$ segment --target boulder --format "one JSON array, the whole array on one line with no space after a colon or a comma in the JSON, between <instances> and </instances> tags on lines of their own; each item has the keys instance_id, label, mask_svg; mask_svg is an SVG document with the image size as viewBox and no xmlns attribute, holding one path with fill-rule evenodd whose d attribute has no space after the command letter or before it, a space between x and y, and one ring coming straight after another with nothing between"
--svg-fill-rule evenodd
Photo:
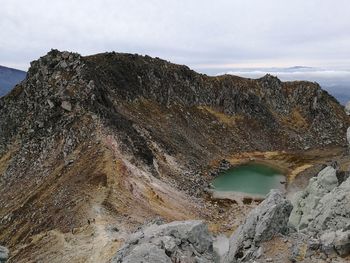
<instances>
[{"instance_id":1,"label":"boulder","mask_svg":"<svg viewBox=\"0 0 350 263\"><path fill-rule=\"evenodd\" d=\"M9 251L6 247L0 246L0 263L2 263L6 262L9 256Z\"/></svg>"},{"instance_id":2,"label":"boulder","mask_svg":"<svg viewBox=\"0 0 350 263\"><path fill-rule=\"evenodd\" d=\"M165 250L162 249L155 245L150 243L150 244L145 243L137 246L126 256L125 257L121 262L126 263L143 263L147 262L162 263L171 263L171 259L165 254Z\"/></svg>"},{"instance_id":3,"label":"boulder","mask_svg":"<svg viewBox=\"0 0 350 263\"><path fill-rule=\"evenodd\" d=\"M278 190L271 190L264 201L249 214L244 224L239 227L230 238L229 250L223 262L231 263L232 262L243 262L254 258L259 247L262 242L267 241L277 234L285 234L288 229L287 225L289 216L291 212L292 208L290 201L286 200L283 194Z\"/></svg>"},{"instance_id":4,"label":"boulder","mask_svg":"<svg viewBox=\"0 0 350 263\"><path fill-rule=\"evenodd\" d=\"M69 111L73 110L72 109L72 106L70 102L66 101L62 101L61 106L64 110Z\"/></svg>"},{"instance_id":5,"label":"boulder","mask_svg":"<svg viewBox=\"0 0 350 263\"><path fill-rule=\"evenodd\" d=\"M201 262L205 263L214 262L213 243L211 235L209 234L207 226L201 221L194 220L192 221L177 221L162 225L154 224L147 226L133 234L130 237L125 244L117 253L111 262L114 263L120 263L131 262L135 263L140 262L146 263L161 262Z\"/></svg>"},{"instance_id":6,"label":"boulder","mask_svg":"<svg viewBox=\"0 0 350 263\"><path fill-rule=\"evenodd\" d=\"M350 254L350 177L343 180L339 186L335 169L329 166L322 170L317 177L312 178L304 191L297 193L293 202L294 207L289 220L290 225L299 231L297 238L293 238L296 242L295 251L299 250L306 253L319 249L329 257L334 257L338 255L342 256L346 256ZM302 242L300 237L302 233L307 236L308 241L314 240L311 245L307 246L307 250L305 250L306 239Z\"/></svg>"},{"instance_id":7,"label":"boulder","mask_svg":"<svg viewBox=\"0 0 350 263\"><path fill-rule=\"evenodd\" d=\"M308 231L318 235L326 231L335 231L343 229L349 229L350 225L350 177L342 183L331 191L323 196L318 203L310 213L311 219L308 225Z\"/></svg>"},{"instance_id":8,"label":"boulder","mask_svg":"<svg viewBox=\"0 0 350 263\"><path fill-rule=\"evenodd\" d=\"M289 222L291 226L298 230L301 230L308 227L310 221L314 218L315 210L314 208L318 205L322 197L328 193L335 188L338 184L338 180L336 175L336 171L333 167L329 166L320 171L316 177L311 178L308 185L305 190L296 193L292 199L293 209L289 219Z\"/></svg>"},{"instance_id":9,"label":"boulder","mask_svg":"<svg viewBox=\"0 0 350 263\"><path fill-rule=\"evenodd\" d=\"M335 255L337 254L341 256L346 256L350 254L350 233L349 229L348 231L339 230L337 231L327 232L321 235L320 239L321 247L322 251L328 255Z\"/></svg>"}]
</instances>

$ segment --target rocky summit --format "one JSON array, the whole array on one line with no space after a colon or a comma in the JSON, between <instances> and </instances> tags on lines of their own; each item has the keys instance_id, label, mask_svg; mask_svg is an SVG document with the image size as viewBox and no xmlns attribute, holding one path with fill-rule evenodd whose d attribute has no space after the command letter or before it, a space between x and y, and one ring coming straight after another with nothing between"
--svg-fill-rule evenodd
<instances>
[{"instance_id":1,"label":"rocky summit","mask_svg":"<svg viewBox=\"0 0 350 263\"><path fill-rule=\"evenodd\" d=\"M346 133L350 120L343 107L316 83L303 81L283 82L276 77L267 75L259 79L249 79L228 75L212 77L197 73L187 67L147 56L111 52L84 57L76 53L51 50L48 54L33 62L25 79L0 100L0 243L10 250L0 247L0 261L17 262L247 262L254 260L281 262L312 259L319 260L334 258L341 260L348 256L349 209L347 201L348 182L347 175L348 158ZM230 200L214 199L207 190L213 178L225 165L225 169L252 160L273 163L285 171L287 179L286 189L287 197L297 193L290 203L284 192L272 191L264 201L246 198L240 203ZM329 165L334 158L340 163L339 167L322 169L324 164ZM316 241L311 245L303 241L311 238ZM219 235L232 235L229 240ZM308 185L308 179L318 174ZM288 259L280 257L284 252Z\"/></svg>"}]
</instances>

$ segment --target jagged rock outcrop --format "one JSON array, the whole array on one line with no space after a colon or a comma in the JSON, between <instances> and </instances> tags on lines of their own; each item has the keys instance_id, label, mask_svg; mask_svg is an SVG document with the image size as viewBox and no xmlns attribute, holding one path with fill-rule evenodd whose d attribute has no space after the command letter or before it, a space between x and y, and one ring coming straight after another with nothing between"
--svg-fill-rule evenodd
<instances>
[{"instance_id":1,"label":"jagged rock outcrop","mask_svg":"<svg viewBox=\"0 0 350 263\"><path fill-rule=\"evenodd\" d=\"M9 251L6 247L0 246L0 263L5 263L7 260L9 256Z\"/></svg>"},{"instance_id":2,"label":"jagged rock outcrop","mask_svg":"<svg viewBox=\"0 0 350 263\"><path fill-rule=\"evenodd\" d=\"M301 230L309 227L310 222L315 218L315 215L319 213L315 209L319 204L321 199L338 185L338 180L336 175L336 171L333 167L329 166L320 171L316 177L311 178L309 183L306 189L300 192L296 193L293 202L293 210L290 217L290 224L296 228L297 230Z\"/></svg>"},{"instance_id":3,"label":"jagged rock outcrop","mask_svg":"<svg viewBox=\"0 0 350 263\"><path fill-rule=\"evenodd\" d=\"M309 231L316 233L322 232L328 230L334 231L344 229L350 229L350 177L345 182L341 183L338 187L336 187L328 193L321 198L318 203L314 208L314 216L308 226Z\"/></svg>"},{"instance_id":4,"label":"jagged rock outcrop","mask_svg":"<svg viewBox=\"0 0 350 263\"><path fill-rule=\"evenodd\" d=\"M293 203L294 207L290 219L290 224L298 229L316 235L324 232L325 231L336 231L342 229L346 229L350 227L350 179L348 178L338 186L338 180L336 174L336 170L329 166L320 172L317 176L312 178L304 191L297 193Z\"/></svg>"},{"instance_id":5,"label":"jagged rock outcrop","mask_svg":"<svg viewBox=\"0 0 350 263\"><path fill-rule=\"evenodd\" d=\"M296 247L305 247L304 252L306 254L318 249L326 254L330 256L338 255L343 256L349 255L350 247L350 177L342 182L338 182L336 171L333 167L328 166L321 171L317 176L312 178L304 191L297 193L293 202L294 207L289 220L290 224L307 237L299 241ZM312 244L307 244L307 240L313 240Z\"/></svg>"},{"instance_id":6,"label":"jagged rock outcrop","mask_svg":"<svg viewBox=\"0 0 350 263\"><path fill-rule=\"evenodd\" d=\"M142 263L191 262L198 262L207 263L214 262L213 247L213 240L206 225L201 221L179 221L166 224L153 224L133 234L122 248L118 252L111 263Z\"/></svg>"},{"instance_id":7,"label":"jagged rock outcrop","mask_svg":"<svg viewBox=\"0 0 350 263\"><path fill-rule=\"evenodd\" d=\"M261 243L269 240L278 234L286 234L288 231L288 219L292 209L291 203L287 200L285 198L281 192L277 190L272 190L263 202L249 214L244 224L235 231L230 240L229 250L224 260L225 263L242 262L247 262L257 256L257 251Z\"/></svg>"}]
</instances>

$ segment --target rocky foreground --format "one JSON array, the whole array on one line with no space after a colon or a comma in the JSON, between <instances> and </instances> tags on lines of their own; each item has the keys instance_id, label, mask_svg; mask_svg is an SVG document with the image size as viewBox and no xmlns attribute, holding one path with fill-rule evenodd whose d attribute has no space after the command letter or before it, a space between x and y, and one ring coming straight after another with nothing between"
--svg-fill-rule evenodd
<instances>
[{"instance_id":1,"label":"rocky foreground","mask_svg":"<svg viewBox=\"0 0 350 263\"><path fill-rule=\"evenodd\" d=\"M337 242L345 236L347 215L343 216L340 224L319 217L318 212L304 211L308 197L320 213L337 213L323 204L321 195L341 190L347 183L340 178L324 180L328 184L325 192L322 186L314 199L309 193L300 195L293 203L293 218L289 219L291 205L279 192L273 192L242 224L248 213L259 204L253 201L241 205L231 201L213 200L205 191L225 158L231 166L241 156L251 153L255 156L273 156L287 166L287 172L299 179L295 173L313 165L308 163L311 157L303 154L308 150L313 153L313 160L334 158L333 146L340 155L347 144L344 136L350 121L342 106L316 83L304 82L281 82L278 78L268 75L256 80L230 76L210 77L160 59L130 54L108 53L85 57L75 53L54 50L32 63L26 79L0 100L0 244L9 248L10 254L1 247L0 259L15 263L40 262L87 262L134 261L142 257L154 260L172 260L212 262L216 260L237 261L252 260L260 256L259 261L274 253L263 246L276 241L276 234L286 237L285 247L295 240L306 240L310 232L314 239L333 237ZM238 228L230 242L220 239L224 246L218 246L214 234L231 232ZM307 243L302 243L295 253L302 258L307 250ZM323 253L324 241L317 243L315 253ZM325 225L320 231L312 223L314 219ZM334 254L345 256L344 248L337 247ZM150 224L157 218L161 218L164 224ZM281 246L282 252L290 249ZM293 162L293 171L288 170ZM135 233L132 240L129 233Z\"/></svg>"},{"instance_id":2,"label":"rocky foreground","mask_svg":"<svg viewBox=\"0 0 350 263\"><path fill-rule=\"evenodd\" d=\"M124 244L110 261L112 263L160 263L183 262L196 262L207 263L214 262L223 263L246 262L346 262L350 259L350 177L338 179L336 170L332 167L328 166L320 172L317 176L313 177L305 190L295 194L293 202L288 201L279 190L272 190L263 202L250 213L243 224L236 230L230 238L226 240L212 235L203 221L194 220L188 221L176 221L166 224L159 220L149 223L130 235ZM268 242L279 237L288 245L286 250L282 251L284 255L278 254L272 257L264 251L265 246L270 246ZM9 251L5 248L0 246L0 262L6 262Z\"/></svg>"},{"instance_id":3,"label":"rocky foreground","mask_svg":"<svg viewBox=\"0 0 350 263\"><path fill-rule=\"evenodd\" d=\"M227 247L221 239L216 240L209 232L204 222L200 221L178 221L166 224L155 223L144 227L132 235L112 260L111 263L164 262L201 262L205 263L214 262L230 263L237 262L330 262L347 262L350 258L350 178L343 178L339 180L335 169L331 165L320 172L317 176L313 177L305 190L296 194L292 203L284 198L279 190L272 190L263 202L249 214L243 225L238 228L230 238ZM264 244L277 237L283 238L285 243L291 244L282 256L270 257L264 252Z\"/></svg>"}]
</instances>

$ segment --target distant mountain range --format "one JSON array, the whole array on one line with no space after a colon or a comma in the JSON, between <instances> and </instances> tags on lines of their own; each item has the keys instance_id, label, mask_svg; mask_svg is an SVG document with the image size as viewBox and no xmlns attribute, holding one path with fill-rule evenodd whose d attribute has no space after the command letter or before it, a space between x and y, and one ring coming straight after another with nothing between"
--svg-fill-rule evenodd
<instances>
[{"instance_id":1,"label":"distant mountain range","mask_svg":"<svg viewBox=\"0 0 350 263\"><path fill-rule=\"evenodd\" d=\"M13 87L24 79L26 75L26 72L24 71L19 70L2 66L0 66L0 97L6 95Z\"/></svg>"}]
</instances>

